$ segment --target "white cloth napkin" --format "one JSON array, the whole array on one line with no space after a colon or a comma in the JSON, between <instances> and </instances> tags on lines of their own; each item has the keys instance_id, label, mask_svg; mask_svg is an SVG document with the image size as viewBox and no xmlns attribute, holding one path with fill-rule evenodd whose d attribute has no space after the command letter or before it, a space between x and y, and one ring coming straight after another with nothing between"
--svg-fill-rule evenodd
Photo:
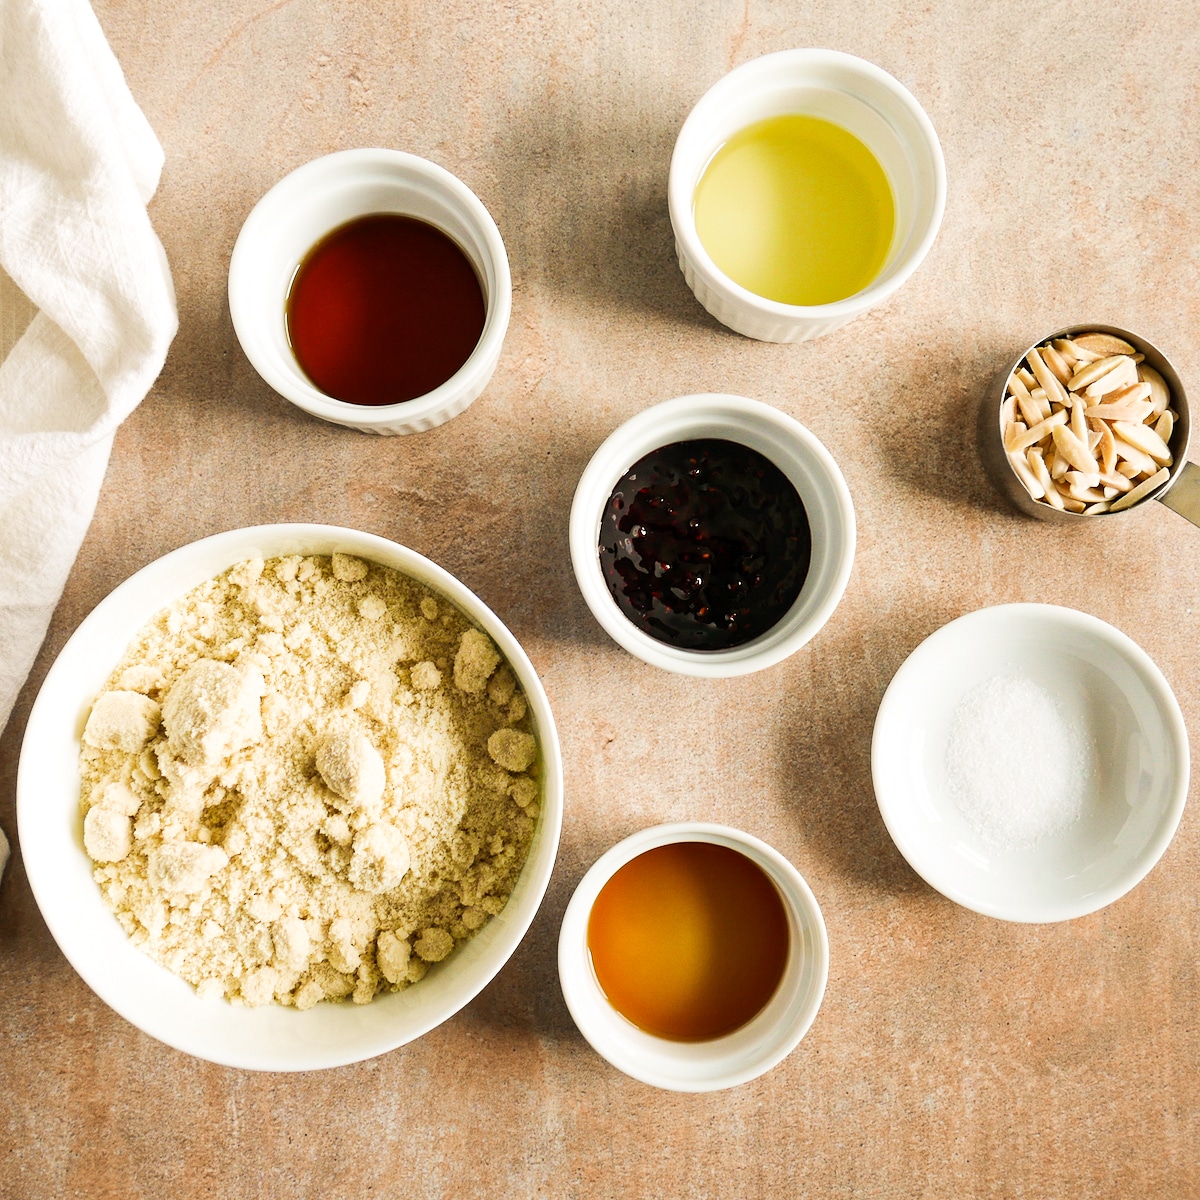
<instances>
[{"instance_id":1,"label":"white cloth napkin","mask_svg":"<svg viewBox=\"0 0 1200 1200\"><path fill-rule=\"evenodd\" d=\"M27 676L94 511L116 427L144 397L161 369L177 326L174 292L166 257L145 211L162 171L163 151L138 108L87 0L0 0L0 265L39 311L0 367L0 728L6 723L19 690Z\"/></svg>"}]
</instances>

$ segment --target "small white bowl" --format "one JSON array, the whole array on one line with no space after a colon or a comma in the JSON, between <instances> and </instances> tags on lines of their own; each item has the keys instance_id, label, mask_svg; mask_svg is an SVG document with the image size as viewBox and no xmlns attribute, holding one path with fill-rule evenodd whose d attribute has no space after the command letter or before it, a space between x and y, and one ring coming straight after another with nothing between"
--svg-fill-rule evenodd
<instances>
[{"instance_id":1,"label":"small white bowl","mask_svg":"<svg viewBox=\"0 0 1200 1200\"><path fill-rule=\"evenodd\" d=\"M856 530L853 504L842 474L825 446L799 422L767 404L727 393L682 396L646 409L614 431L596 451L577 485L570 517L570 548L575 575L588 607L606 632L626 650L650 664L683 674L713 678L741 675L769 667L795 652L815 635L831 616L846 588L855 556ZM602 514L615 486L632 464L651 451L672 443L703 438L725 439L750 447L770 459L794 484L804 505L812 534L812 555L808 574L793 607L766 633L742 645L718 652L682 649L657 640L636 627L621 611L608 588L600 566L598 543Z\"/></svg>"},{"instance_id":2,"label":"small white bowl","mask_svg":"<svg viewBox=\"0 0 1200 1200\"><path fill-rule=\"evenodd\" d=\"M508 258L496 224L478 197L450 172L418 156L390 149L354 149L319 157L288 174L266 193L247 217L232 252L228 285L230 312L236 334L249 361L272 389L315 417L361 431L388 435L418 433L441 424L465 410L482 393L497 364L510 317L512 289ZM328 233L355 218L376 213L396 213L421 219L446 233L469 257L483 287L486 306L484 330L471 356L449 380L423 396L393 405L367 406L336 400L315 387L298 365L288 341L285 310L288 292L299 264L310 249Z\"/></svg>"},{"instance_id":3,"label":"small white bowl","mask_svg":"<svg viewBox=\"0 0 1200 1200\"><path fill-rule=\"evenodd\" d=\"M610 849L585 873L565 911L560 933L558 959L560 983L569 1010L583 1036L601 1056L624 1073L652 1086L680 1092L707 1092L736 1086L759 1076L788 1056L810 1028L822 1001L828 977L829 946L822 914L812 891L795 867L769 845L739 830L715 824L684 822L653 827L636 833ZM789 928L789 951L782 980L767 1006L744 1026L723 1037L701 1042L679 1042L653 1036L638 1028L614 1009L598 983L587 944L588 923L594 902L607 881L624 865L652 848L683 842L703 842L728 847L745 855L771 878L784 904Z\"/></svg>"},{"instance_id":4,"label":"small white bowl","mask_svg":"<svg viewBox=\"0 0 1200 1200\"><path fill-rule=\"evenodd\" d=\"M150 564L117 588L84 620L56 659L33 706L22 746L17 785L17 810L21 848L32 891L49 929L69 962L102 1000L143 1032L177 1049L215 1063L250 1070L295 1071L335 1067L373 1057L411 1041L453 1015L483 989L515 950L539 907L553 867L561 827L563 791L559 743L546 695L528 657L498 617L458 580L418 553L368 533L324 525L290 524L233 530L187 545ZM540 744L544 772L540 812L527 862L505 908L474 937L409 990L381 995L365 1006L324 1002L305 1012L276 1005L252 1008L199 998L192 987L138 950L105 905L83 846L79 770L80 737L93 700L141 625L177 597L256 552L266 555L349 553L394 568L441 593L490 636L514 670L529 701Z\"/></svg>"},{"instance_id":5,"label":"small white bowl","mask_svg":"<svg viewBox=\"0 0 1200 1200\"><path fill-rule=\"evenodd\" d=\"M945 207L946 175L941 146L928 116L907 89L881 68L849 54L823 49L790 49L748 61L722 78L701 98L679 131L669 173L669 208L680 266L687 282L704 308L724 325L753 339L777 342L797 342L823 336L890 297L919 266L937 235ZM890 252L878 277L866 288L847 299L823 305L797 306L766 299L735 283L717 267L698 237L693 214L696 187L714 154L736 133L757 121L788 114L802 114L824 119L852 133L870 149L888 176L895 203L895 232Z\"/></svg>"},{"instance_id":6,"label":"small white bowl","mask_svg":"<svg viewBox=\"0 0 1200 1200\"><path fill-rule=\"evenodd\" d=\"M1130 638L1097 618L1068 608L1037 604L1012 604L982 609L951 622L931 635L908 657L889 685L875 721L872 754L873 781L880 812L896 845L915 871L945 896L974 911L1004 920L1035 923L1067 920L1099 910L1130 891L1157 863L1177 828L1187 795L1190 764L1186 729L1175 696L1156 665ZM1026 678L1050 692L1065 718L1095 740L1097 783L1080 819L1067 829L1020 850L998 849L980 836L959 812L946 783L946 750L954 712L965 694L988 679L1000 675Z\"/></svg>"}]
</instances>

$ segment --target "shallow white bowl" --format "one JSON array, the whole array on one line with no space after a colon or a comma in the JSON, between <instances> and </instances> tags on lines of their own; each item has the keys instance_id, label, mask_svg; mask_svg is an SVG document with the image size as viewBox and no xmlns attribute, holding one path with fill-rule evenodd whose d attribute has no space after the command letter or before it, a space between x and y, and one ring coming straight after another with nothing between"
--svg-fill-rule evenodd
<instances>
[{"instance_id":1,"label":"shallow white bowl","mask_svg":"<svg viewBox=\"0 0 1200 1200\"><path fill-rule=\"evenodd\" d=\"M986 915L1018 922L1051 922L1079 917L1108 905L1134 887L1157 862L1176 831L1187 795L1190 764L1186 728L1173 692L1152 660L1127 636L1093 616L1062 607L1036 604L1012 604L983 609L955 620L932 634L909 656L889 685L876 718L872 752L873 785L885 824L905 859L929 884L957 903ZM1096 747L1097 773L1095 792L1077 823L1025 850L1000 850L984 841L962 817L948 791L945 760L949 730L957 705L968 691L999 674L1025 677L1052 693L1066 719L1087 730Z\"/></svg>"},{"instance_id":2,"label":"shallow white bowl","mask_svg":"<svg viewBox=\"0 0 1200 1200\"><path fill-rule=\"evenodd\" d=\"M513 953L539 908L554 862L562 820L562 772L559 742L545 692L526 654L498 617L458 580L420 554L379 537L333 526L292 524L234 530L187 545L148 565L112 592L83 622L52 665L31 712L21 752L16 792L20 845L32 890L48 927L68 960L100 998L142 1031L182 1051L223 1065L256 1070L291 1071L334 1067L372 1057L411 1041L453 1015L487 984ZM265 556L344 552L395 568L445 596L492 638L515 672L527 696L541 747L543 774L541 811L527 862L505 909L444 963L434 965L424 980L403 992L382 995L367 1005L321 1003L306 1012L275 1005L250 1008L199 999L192 987L136 949L103 902L83 846L78 763L82 730L95 697L140 626L177 597L257 551Z\"/></svg>"},{"instance_id":3,"label":"shallow white bowl","mask_svg":"<svg viewBox=\"0 0 1200 1200\"><path fill-rule=\"evenodd\" d=\"M596 451L578 483L570 516L570 547L575 576L590 610L607 633L629 652L653 665L679 673L713 678L741 675L771 666L798 650L820 630L833 613L847 586L854 559L856 532L853 504L842 474L825 446L803 425L768 404L729 394L699 394L675 398L645 410L615 430ZM602 514L615 486L631 465L651 451L673 442L714 437L744 444L769 458L794 484L804 505L812 533L812 553L808 575L792 608L765 634L740 646L719 652L675 648L640 630L624 615L609 591L600 566L598 542Z\"/></svg>"},{"instance_id":4,"label":"shallow white bowl","mask_svg":"<svg viewBox=\"0 0 1200 1200\"><path fill-rule=\"evenodd\" d=\"M823 917L813 893L795 867L769 845L739 830L715 824L682 821L642 830L609 849L582 878L567 908L560 931L558 962L560 981L566 1003L581 1033L602 1057L630 1076L655 1087L682 1092L707 1092L735 1086L759 1076L789 1055L810 1028L820 1006L828 979L829 947ZM789 926L789 952L781 983L769 1003L746 1025L723 1037L701 1042L679 1042L653 1036L636 1027L613 1008L597 981L587 944L588 920L599 892L618 869L652 848L682 842L704 842L728 847L745 855L769 876L783 901Z\"/></svg>"},{"instance_id":5,"label":"shallow white bowl","mask_svg":"<svg viewBox=\"0 0 1200 1200\"><path fill-rule=\"evenodd\" d=\"M681 271L700 303L723 325L752 338L777 342L805 341L830 332L890 297L917 269L935 239L945 208L946 174L940 143L928 116L908 90L884 70L854 55L823 49L792 49L769 54L746 62L719 80L698 102L680 130L673 154L668 185L670 214ZM735 283L715 265L696 233L693 195L713 155L737 132L758 121L786 114L801 114L822 118L852 133L872 151L889 178L895 203L895 231L890 252L878 276L867 288L839 302L814 306L789 305L764 298Z\"/></svg>"},{"instance_id":6,"label":"shallow white bowl","mask_svg":"<svg viewBox=\"0 0 1200 1200\"><path fill-rule=\"evenodd\" d=\"M454 175L426 159L396 150L374 148L349 150L327 155L301 166L274 185L254 207L239 233L230 262L228 293L232 322L245 354L262 378L278 393L315 417L361 431L389 435L419 432L435 427L465 410L481 393L495 371L510 318L512 289L508 260L499 231L483 203ZM471 356L449 380L425 395L395 405L367 406L338 401L317 389L299 367L288 341L285 316L287 294L301 260L324 235L353 219L373 213L399 213L431 223L455 241L471 261L483 288L486 307L484 330Z\"/></svg>"}]
</instances>

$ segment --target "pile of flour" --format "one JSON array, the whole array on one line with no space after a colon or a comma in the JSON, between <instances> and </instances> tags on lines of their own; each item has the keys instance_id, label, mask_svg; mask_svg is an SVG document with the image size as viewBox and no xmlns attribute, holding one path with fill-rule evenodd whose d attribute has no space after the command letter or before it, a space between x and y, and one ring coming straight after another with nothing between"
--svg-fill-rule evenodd
<instances>
[{"instance_id":1,"label":"pile of flour","mask_svg":"<svg viewBox=\"0 0 1200 1200\"><path fill-rule=\"evenodd\" d=\"M84 733L81 760L85 843L106 901L138 947L208 995L253 1005L274 1001L306 1009L324 999L351 997L358 1004L414 983L503 908L527 855L538 811L537 747L524 697L494 644L447 601L394 570L342 555L246 561L184 596L140 631L93 706Z\"/></svg>"}]
</instances>

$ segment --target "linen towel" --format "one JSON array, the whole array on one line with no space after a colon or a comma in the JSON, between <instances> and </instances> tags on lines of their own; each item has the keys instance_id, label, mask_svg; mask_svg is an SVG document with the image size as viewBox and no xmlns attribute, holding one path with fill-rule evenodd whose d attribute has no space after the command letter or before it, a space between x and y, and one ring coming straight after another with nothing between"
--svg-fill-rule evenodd
<instances>
[{"instance_id":1,"label":"linen towel","mask_svg":"<svg viewBox=\"0 0 1200 1200\"><path fill-rule=\"evenodd\" d=\"M116 427L143 398L160 371L177 326L174 291L164 251L149 221L145 206L157 187L164 157L155 135L136 104L87 0L4 0L0 5L0 265L38 311L0 367L0 728L5 724L41 643L94 511Z\"/></svg>"}]
</instances>

